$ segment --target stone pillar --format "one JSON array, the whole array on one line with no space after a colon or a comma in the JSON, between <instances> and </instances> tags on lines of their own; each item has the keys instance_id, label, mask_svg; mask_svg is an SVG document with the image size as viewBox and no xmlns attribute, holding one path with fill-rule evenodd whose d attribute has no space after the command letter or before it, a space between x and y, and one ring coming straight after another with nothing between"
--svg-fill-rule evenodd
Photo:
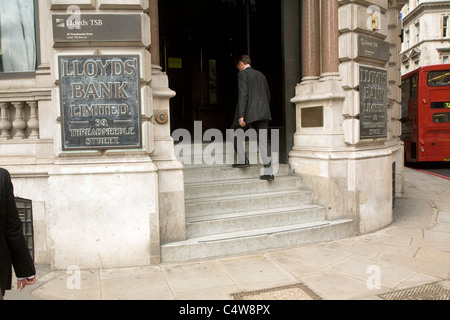
<instances>
[{"instance_id":1,"label":"stone pillar","mask_svg":"<svg viewBox=\"0 0 450 320\"><path fill-rule=\"evenodd\" d=\"M152 123L154 127L154 133L155 147L151 157L158 170L158 183L159 187L158 192L159 214L158 221L152 224L158 226L159 230L153 233L154 237L153 242L163 244L175 241L186 240L186 225L184 199L184 175L182 163L175 157L173 140L171 136L170 115L170 99L175 96L175 92L169 88L169 82L166 73L162 72L160 57L159 36L159 17L158 0L150 0L149 14L151 21L151 45L150 50L152 57L152 79L151 83L154 107L153 112ZM152 264L158 263L160 258L159 253L159 247L154 246L152 254Z\"/></svg>"},{"instance_id":2,"label":"stone pillar","mask_svg":"<svg viewBox=\"0 0 450 320\"><path fill-rule=\"evenodd\" d=\"M320 74L320 3L316 0L302 0L302 34L303 42L301 47L302 49L302 64L303 76L302 81L317 80Z\"/></svg>"},{"instance_id":3,"label":"stone pillar","mask_svg":"<svg viewBox=\"0 0 450 320\"><path fill-rule=\"evenodd\" d=\"M399 13L407 0L397 0L391 2L387 12L388 22L388 26L390 58L388 65L388 84L389 88L388 105L388 112L391 123L389 130L391 138L399 141L402 133L401 122L402 113L401 102L401 90L398 84L401 83L401 75L400 71L401 65L401 59L399 53L401 50L401 41L400 36L402 27L399 18ZM404 190L404 148L401 142L395 143L391 146L395 168L395 195L400 198Z\"/></svg>"},{"instance_id":4,"label":"stone pillar","mask_svg":"<svg viewBox=\"0 0 450 320\"><path fill-rule=\"evenodd\" d=\"M159 69L153 69L153 77L152 84L153 98L155 109L153 118L155 137L155 149L151 156L158 170L159 192L159 210L160 240L162 244L174 241L186 240L186 226L184 200L184 181L183 164L175 157L173 140L171 136L170 121L170 105L169 101L176 93L168 88L168 76Z\"/></svg>"},{"instance_id":5,"label":"stone pillar","mask_svg":"<svg viewBox=\"0 0 450 320\"><path fill-rule=\"evenodd\" d=\"M338 193L343 189L336 184L330 182L331 176L342 181L345 173L341 163L328 160L333 157L341 157L337 154L346 148L343 137L342 122L342 108L345 96L339 76L338 15L338 2L333 0L314 1L303 0L303 17L307 20L303 22L303 28L305 42L302 43L303 53L308 52L303 61L306 68L302 82L296 87L296 96L290 101L296 104L297 131L294 136L294 146L290 154L290 163L294 172L302 177L305 185L315 191L317 197L316 201L320 202L327 206L328 210L327 214L330 219L338 219L348 215L345 204L342 200L347 196Z\"/></svg>"},{"instance_id":6,"label":"stone pillar","mask_svg":"<svg viewBox=\"0 0 450 320\"><path fill-rule=\"evenodd\" d=\"M392 168L396 163L397 185L396 189L400 189L402 170L402 144L398 137L399 99L399 71L398 60L393 59L398 53L397 7L402 1L375 1L321 0L321 70L320 79L316 80L303 81L296 87L296 95L291 101L296 104L297 131L294 137L294 146L290 154L290 162L293 172L302 177L304 186L314 191L316 202L326 206L328 219L352 218L354 222L354 232L358 234L368 233L384 227L392 222L393 189ZM366 116L364 120L366 125L361 124L362 102L366 91L359 89L365 80L360 75L360 70L366 70L371 67L384 73L389 68L388 90L381 81L378 89L387 91L387 96L380 103L387 111L386 123L388 134L380 136L363 134L360 129L370 127ZM363 50L367 42L391 49L387 56L385 49L377 51ZM370 23L374 10L378 16L379 24L375 30ZM377 123L382 116L373 115L369 118ZM309 1L303 1L304 10L308 9ZM308 42L303 42L302 48L308 47Z\"/></svg>"},{"instance_id":7,"label":"stone pillar","mask_svg":"<svg viewBox=\"0 0 450 320\"><path fill-rule=\"evenodd\" d=\"M339 5L338 0L321 0L322 7L321 10L321 21L322 25L321 32L322 56L322 77L333 76L339 76L339 41L338 18L338 13Z\"/></svg>"}]
</instances>

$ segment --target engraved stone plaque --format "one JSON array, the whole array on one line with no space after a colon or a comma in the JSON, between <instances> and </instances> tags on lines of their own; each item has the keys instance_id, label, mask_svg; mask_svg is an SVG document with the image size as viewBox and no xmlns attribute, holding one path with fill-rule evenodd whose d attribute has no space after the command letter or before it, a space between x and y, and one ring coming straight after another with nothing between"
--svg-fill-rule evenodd
<instances>
[{"instance_id":1,"label":"engraved stone plaque","mask_svg":"<svg viewBox=\"0 0 450 320\"><path fill-rule=\"evenodd\" d=\"M64 151L77 150L133 149L142 147L141 134L140 113L139 56L59 56L59 63L62 134L62 147Z\"/></svg>"},{"instance_id":2,"label":"engraved stone plaque","mask_svg":"<svg viewBox=\"0 0 450 320\"><path fill-rule=\"evenodd\" d=\"M383 138L387 138L387 132L387 70L383 69L368 67L364 66L360 66L360 77L359 81L360 101L360 139Z\"/></svg>"}]
</instances>

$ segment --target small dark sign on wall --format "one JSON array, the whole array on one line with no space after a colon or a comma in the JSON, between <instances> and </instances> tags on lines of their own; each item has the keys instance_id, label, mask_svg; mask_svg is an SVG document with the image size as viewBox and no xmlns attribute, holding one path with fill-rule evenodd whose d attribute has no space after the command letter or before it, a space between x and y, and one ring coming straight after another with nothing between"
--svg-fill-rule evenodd
<instances>
[{"instance_id":1,"label":"small dark sign on wall","mask_svg":"<svg viewBox=\"0 0 450 320\"><path fill-rule=\"evenodd\" d=\"M139 56L59 56L59 63L62 134L62 147L64 151L77 150L125 149L142 148L141 136L140 113Z\"/></svg>"},{"instance_id":2,"label":"small dark sign on wall","mask_svg":"<svg viewBox=\"0 0 450 320\"><path fill-rule=\"evenodd\" d=\"M359 84L360 98L360 139L383 138L387 138L387 132L387 70L383 69L368 67L364 66L360 66L360 80Z\"/></svg>"},{"instance_id":3,"label":"small dark sign on wall","mask_svg":"<svg viewBox=\"0 0 450 320\"><path fill-rule=\"evenodd\" d=\"M55 44L86 43L94 43L98 44L110 42L114 42L116 46L121 44L138 43L142 42L141 19L141 14L82 14L76 15L62 14L60 15L53 15L53 35Z\"/></svg>"},{"instance_id":4,"label":"small dark sign on wall","mask_svg":"<svg viewBox=\"0 0 450 320\"><path fill-rule=\"evenodd\" d=\"M388 62L390 58L389 43L385 41L369 36L362 35L358 35L358 56L361 57L374 59L386 62Z\"/></svg>"}]
</instances>

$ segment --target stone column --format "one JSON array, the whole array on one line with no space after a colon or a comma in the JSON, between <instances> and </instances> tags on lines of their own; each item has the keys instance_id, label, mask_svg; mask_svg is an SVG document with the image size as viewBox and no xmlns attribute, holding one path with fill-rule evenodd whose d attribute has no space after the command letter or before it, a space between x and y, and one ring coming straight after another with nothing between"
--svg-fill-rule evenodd
<instances>
[{"instance_id":1,"label":"stone column","mask_svg":"<svg viewBox=\"0 0 450 320\"><path fill-rule=\"evenodd\" d=\"M149 12L151 23L151 44L150 51L152 58L152 77L151 86L152 90L154 111L152 121L154 128L154 133L155 147L151 157L158 170L158 196L159 216L154 218L152 216L153 234L152 243L156 243L163 244L176 241L181 241L186 239L186 223L184 201L184 179L183 164L175 157L173 140L171 136L170 117L170 100L176 93L169 88L169 80L167 75L162 71L160 58L159 35L159 17L158 0L150 0ZM160 262L160 246L152 246L151 250L152 264L156 264ZM155 230L157 225L160 230Z\"/></svg>"},{"instance_id":2,"label":"stone column","mask_svg":"<svg viewBox=\"0 0 450 320\"><path fill-rule=\"evenodd\" d=\"M30 107L30 118L27 124L31 131L29 138L32 139L38 139L39 137L39 129L38 108L38 102L36 101L32 101L27 103Z\"/></svg>"},{"instance_id":3,"label":"stone column","mask_svg":"<svg viewBox=\"0 0 450 320\"><path fill-rule=\"evenodd\" d=\"M159 19L158 0L150 0L149 14L151 22L150 21L151 27L151 44L150 51L152 58L152 64L153 68L160 66L160 57L159 34Z\"/></svg>"},{"instance_id":4,"label":"stone column","mask_svg":"<svg viewBox=\"0 0 450 320\"><path fill-rule=\"evenodd\" d=\"M302 35L303 39L302 48L302 62L303 76L302 81L317 80L320 75L320 3L316 0L302 0Z\"/></svg>"},{"instance_id":5,"label":"stone column","mask_svg":"<svg viewBox=\"0 0 450 320\"><path fill-rule=\"evenodd\" d=\"M321 77L339 76L339 40L338 17L338 13L339 5L338 0L321 0L322 7L321 12L322 29L321 30L322 56L322 72Z\"/></svg>"},{"instance_id":6,"label":"stone column","mask_svg":"<svg viewBox=\"0 0 450 320\"><path fill-rule=\"evenodd\" d=\"M1 104L0 102L0 128L1 134L0 139L7 140L11 138L10 134L10 130L12 126L9 116L9 103L2 102Z\"/></svg>"},{"instance_id":7,"label":"stone column","mask_svg":"<svg viewBox=\"0 0 450 320\"><path fill-rule=\"evenodd\" d=\"M14 138L19 139L25 139L25 131L24 131L27 125L24 119L24 112L23 107L24 109L25 103L23 102L12 102L11 104L13 105L16 111L15 119L12 124L14 129L16 129L16 134Z\"/></svg>"}]
</instances>

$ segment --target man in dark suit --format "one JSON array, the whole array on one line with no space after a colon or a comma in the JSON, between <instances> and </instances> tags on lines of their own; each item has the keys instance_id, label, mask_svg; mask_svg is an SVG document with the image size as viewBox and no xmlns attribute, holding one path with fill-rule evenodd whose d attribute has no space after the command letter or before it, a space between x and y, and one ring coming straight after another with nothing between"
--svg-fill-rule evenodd
<instances>
[{"instance_id":1,"label":"man in dark suit","mask_svg":"<svg viewBox=\"0 0 450 320\"><path fill-rule=\"evenodd\" d=\"M11 264L13 265L17 279L17 288L21 290L27 285L33 285L36 281L36 270L24 237L22 223L19 217L14 197L13 188L9 172L7 170L0 168L0 290L0 300L2 300L6 290L11 290L12 272Z\"/></svg>"},{"instance_id":2,"label":"man in dark suit","mask_svg":"<svg viewBox=\"0 0 450 320\"><path fill-rule=\"evenodd\" d=\"M271 149L268 140L268 134L269 122L272 120L270 108L270 102L271 96L270 91L266 77L260 72L251 67L251 58L247 55L241 55L238 59L236 64L239 71L238 76L238 98L233 126L233 129L240 128L246 129L248 128L256 130L260 152L264 167L264 172L260 179L271 181L274 180L271 155ZM235 150L238 155L238 163L232 167L240 168L249 166L249 162L242 145L235 142Z\"/></svg>"}]
</instances>

